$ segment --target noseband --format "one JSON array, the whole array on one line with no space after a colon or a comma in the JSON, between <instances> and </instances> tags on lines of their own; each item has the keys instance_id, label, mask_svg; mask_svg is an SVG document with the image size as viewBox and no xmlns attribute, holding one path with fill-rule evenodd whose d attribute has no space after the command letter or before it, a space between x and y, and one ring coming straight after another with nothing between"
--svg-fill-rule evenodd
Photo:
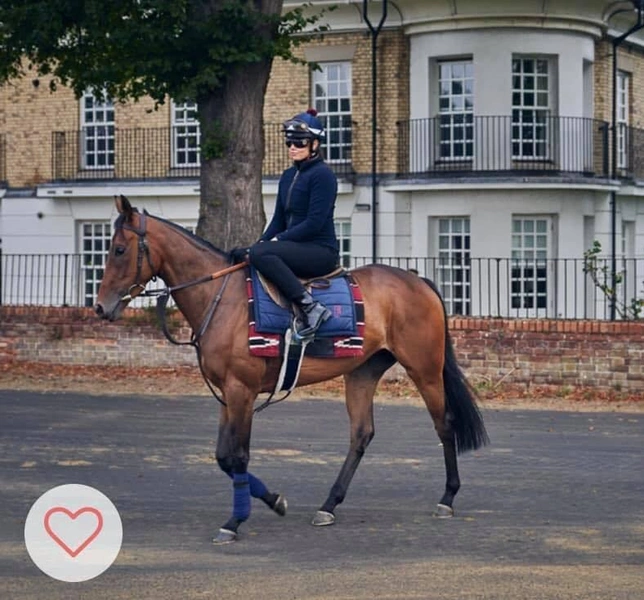
<instances>
[{"instance_id":1,"label":"noseband","mask_svg":"<svg viewBox=\"0 0 644 600\"><path fill-rule=\"evenodd\" d=\"M153 265L151 259L148 245L146 239L146 232L147 216L145 212L140 213L139 228L134 227L125 222L116 227L134 232L138 236L137 253L137 270L134 284L130 286L127 294L120 299L122 301L129 301L133 299L133 291L138 288L142 293L145 289L145 284L141 284L141 275L144 257L146 258L149 266L153 274L152 281L156 281L156 277Z\"/></svg>"}]
</instances>

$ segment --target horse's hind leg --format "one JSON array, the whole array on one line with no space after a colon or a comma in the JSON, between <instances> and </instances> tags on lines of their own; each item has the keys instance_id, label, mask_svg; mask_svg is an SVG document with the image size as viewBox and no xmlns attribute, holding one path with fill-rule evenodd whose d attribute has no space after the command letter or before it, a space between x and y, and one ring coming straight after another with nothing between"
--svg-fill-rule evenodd
<instances>
[{"instance_id":1,"label":"horse's hind leg","mask_svg":"<svg viewBox=\"0 0 644 600\"><path fill-rule=\"evenodd\" d=\"M446 409L445 395L442 375L437 375L432 379L428 379L412 369L408 369L408 373L416 385L425 403L432 418L436 432L442 444L446 474L446 484L444 493L436 509L435 516L442 517L453 517L453 501L460 487L457 458L455 435L452 426L452 416Z\"/></svg>"},{"instance_id":2,"label":"horse's hind leg","mask_svg":"<svg viewBox=\"0 0 644 600\"><path fill-rule=\"evenodd\" d=\"M335 521L334 509L345 499L348 488L363 455L374 435L373 408L373 397L378 383L384 372L397 361L388 351L384 350L377 353L355 370L345 376L345 383L346 405L350 420L351 437L349 451L338 476L330 491L329 496L313 518L312 524L316 526L332 525Z\"/></svg>"}]
</instances>

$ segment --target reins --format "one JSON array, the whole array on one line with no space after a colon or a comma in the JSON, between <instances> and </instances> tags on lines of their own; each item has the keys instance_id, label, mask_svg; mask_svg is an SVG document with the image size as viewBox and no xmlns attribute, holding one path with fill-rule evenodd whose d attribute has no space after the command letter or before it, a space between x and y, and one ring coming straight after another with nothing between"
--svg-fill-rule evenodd
<instances>
[{"instance_id":1,"label":"reins","mask_svg":"<svg viewBox=\"0 0 644 600\"><path fill-rule=\"evenodd\" d=\"M146 258L153 274L154 268L152 263L146 238L146 224L147 214L144 210L140 215L139 228L134 227L126 223L122 223L120 227L131 231L138 236L137 271L134 284L128 289L128 293L122 297L120 301L129 301L136 297L157 297L156 311L160 326L167 340L174 345L189 345L195 348L199 367L203 378L214 397L223 406L227 406L225 402L219 395L204 372L201 356L200 340L207 329L222 298L231 274L246 267L249 263L245 261L190 281L161 289L151 290L146 290L140 279L144 258ZM193 330L189 341L180 341L174 338L168 328L166 318L166 310L167 304L173 292L221 278L224 277L222 284L197 331ZM133 290L138 288L143 291L133 296ZM152 280L156 280L156 276L152 276Z\"/></svg>"},{"instance_id":2,"label":"reins","mask_svg":"<svg viewBox=\"0 0 644 600\"><path fill-rule=\"evenodd\" d=\"M209 326L220 303L232 273L240 270L249 265L248 261L232 265L210 274L179 284L161 289L146 290L140 279L144 258L146 258L153 274L154 270L146 238L146 222L147 214L144 210L140 215L139 228L134 227L126 223L122 223L120 227L134 232L138 237L137 271L135 283L128 289L128 293L121 298L122 301L129 301L136 297L156 297L156 314L162 331L167 340L174 345L183 346L188 345L195 348L198 363L203 379L214 397L222 406L227 407L226 403L212 384L204 371L200 341ZM190 287L218 279L224 277L221 287L211 303L198 329L192 331L189 341L180 341L174 338L168 328L166 317L166 310L168 301L173 293ZM283 400L290 395L290 390L281 399L273 400L274 392L259 406L255 408L253 412L259 412L271 405ZM132 296L134 289L141 289L140 293ZM152 280L156 280L156 276L152 276Z\"/></svg>"},{"instance_id":3,"label":"reins","mask_svg":"<svg viewBox=\"0 0 644 600\"><path fill-rule=\"evenodd\" d=\"M162 331L169 342L175 345L189 345L195 348L199 367L203 378L212 394L222 406L227 406L225 402L219 395L207 377L202 366L200 340L208 327L222 298L231 274L245 267L249 263L243 262L202 277L184 283L158 290L144 290L139 296L157 297L156 309L157 317ZM212 302L197 332L193 330L189 341L180 341L174 338L167 327L166 312L167 303L173 292L220 278L224 277L221 287Z\"/></svg>"}]
</instances>

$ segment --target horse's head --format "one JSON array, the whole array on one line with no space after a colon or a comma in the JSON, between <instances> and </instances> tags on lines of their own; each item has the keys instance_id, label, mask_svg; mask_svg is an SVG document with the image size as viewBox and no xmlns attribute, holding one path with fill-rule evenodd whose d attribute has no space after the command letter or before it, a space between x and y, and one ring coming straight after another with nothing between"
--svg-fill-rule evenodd
<instances>
[{"instance_id":1,"label":"horse's head","mask_svg":"<svg viewBox=\"0 0 644 600\"><path fill-rule=\"evenodd\" d=\"M99 317L112 321L118 318L131 299L135 297L144 290L146 284L156 275L155 262L151 255L151 251L146 238L147 215L132 207L128 199L122 195L114 198L119 215L115 222L113 235L107 261L94 308Z\"/></svg>"}]
</instances>

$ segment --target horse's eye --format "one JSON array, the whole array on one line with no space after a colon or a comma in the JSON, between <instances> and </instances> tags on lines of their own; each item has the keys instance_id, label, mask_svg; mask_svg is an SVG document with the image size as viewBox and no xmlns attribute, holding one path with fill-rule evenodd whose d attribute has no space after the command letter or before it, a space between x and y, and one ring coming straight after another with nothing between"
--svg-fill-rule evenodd
<instances>
[{"instance_id":1,"label":"horse's eye","mask_svg":"<svg viewBox=\"0 0 644 600\"><path fill-rule=\"evenodd\" d=\"M121 246L116 246L114 252L116 256L122 256L125 252L125 247Z\"/></svg>"}]
</instances>

